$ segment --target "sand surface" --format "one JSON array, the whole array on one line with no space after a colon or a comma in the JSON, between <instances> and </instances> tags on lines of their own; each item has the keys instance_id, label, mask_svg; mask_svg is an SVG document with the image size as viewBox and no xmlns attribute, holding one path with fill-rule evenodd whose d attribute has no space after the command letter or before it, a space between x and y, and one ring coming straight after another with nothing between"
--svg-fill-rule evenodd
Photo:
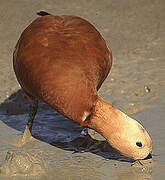
<instances>
[{"instance_id":1,"label":"sand surface","mask_svg":"<svg viewBox=\"0 0 165 180\"><path fill-rule=\"evenodd\" d=\"M165 135L164 131L165 127L165 60L164 56L165 48L164 44L165 40L165 1L161 0L127 0L123 1L119 0L93 0L89 1L85 0L41 0L39 1L27 0L0 1L1 20L0 25L0 124L0 179L44 179L75 180L79 179L86 180L99 180L108 179L123 180L164 179L165 159ZM22 143L22 132L24 131L28 115L28 107L29 103L20 89L14 74L12 66L12 53L15 45L22 31L37 17L35 13L41 10L54 14L70 14L84 17L94 24L111 47L113 54L114 63L110 74L103 85L99 93L103 97L110 103L139 120L149 132L153 141L153 160L143 161L143 166L137 163L133 165L130 160L120 155L103 140L94 139L81 133L83 129L65 118L41 102L39 106L39 111L35 120L33 131L34 138L26 136L27 143Z\"/></svg>"}]
</instances>

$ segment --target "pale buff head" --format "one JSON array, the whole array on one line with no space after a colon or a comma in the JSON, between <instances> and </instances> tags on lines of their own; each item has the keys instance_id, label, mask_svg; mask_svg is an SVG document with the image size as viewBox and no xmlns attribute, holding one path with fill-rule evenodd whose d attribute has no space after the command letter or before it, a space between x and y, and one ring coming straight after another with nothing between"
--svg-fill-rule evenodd
<instances>
[{"instance_id":1,"label":"pale buff head","mask_svg":"<svg viewBox=\"0 0 165 180\"><path fill-rule=\"evenodd\" d=\"M135 160L139 159L143 159L147 157L152 151L152 146L151 139L149 135L145 129L135 120L131 118L124 114L125 113L119 112L123 115L119 115L119 121L122 121L119 123L115 123L119 125L117 128L118 130L115 132L114 130L113 132L109 137L107 140L108 140L108 142L122 154Z\"/></svg>"},{"instance_id":2,"label":"pale buff head","mask_svg":"<svg viewBox=\"0 0 165 180\"><path fill-rule=\"evenodd\" d=\"M100 98L97 102L94 110L93 115L90 119L89 127L95 130L104 136L110 144L110 145L116 149L122 154L135 160L142 159L146 158L152 151L152 146L151 139L149 135L145 129L135 120L129 117L125 114L119 110L104 101Z\"/></svg>"}]
</instances>

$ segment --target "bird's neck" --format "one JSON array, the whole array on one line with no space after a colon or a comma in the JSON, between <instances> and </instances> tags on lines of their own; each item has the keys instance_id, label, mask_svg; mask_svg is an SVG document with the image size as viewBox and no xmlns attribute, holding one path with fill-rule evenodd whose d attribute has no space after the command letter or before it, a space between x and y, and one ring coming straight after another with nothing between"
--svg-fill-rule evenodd
<instances>
[{"instance_id":1,"label":"bird's neck","mask_svg":"<svg viewBox=\"0 0 165 180\"><path fill-rule=\"evenodd\" d=\"M111 105L104 101L102 98L98 97L98 98L94 107L91 115L87 120L87 127L88 127L95 130L96 131L106 138L111 144L113 147L113 141L115 141L117 137L118 138L116 134L117 134L120 136L121 129L125 127L127 125L130 118L125 114ZM115 134L115 138L114 136Z\"/></svg>"}]
</instances>

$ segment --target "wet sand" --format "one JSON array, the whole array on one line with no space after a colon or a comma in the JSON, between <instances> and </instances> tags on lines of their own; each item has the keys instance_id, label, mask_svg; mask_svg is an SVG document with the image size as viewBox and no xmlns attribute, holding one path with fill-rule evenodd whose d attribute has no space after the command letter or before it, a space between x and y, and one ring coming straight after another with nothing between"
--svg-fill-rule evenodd
<instances>
[{"instance_id":1,"label":"wet sand","mask_svg":"<svg viewBox=\"0 0 165 180\"><path fill-rule=\"evenodd\" d=\"M1 145L0 161L1 166L0 169L0 178L5 179L11 179L15 176L15 179L61 179L59 180L72 179L92 180L96 179L100 180L103 179L136 180L164 178L164 172L165 160L164 151L165 147L164 140L164 132L163 123L159 126L155 125L159 122L162 123L162 118L165 114L164 108L157 108L149 109L132 116L143 123L152 135L154 148L153 159L145 160L141 161L142 165L138 162L134 163L122 156L113 149L104 141L97 141L82 135L80 129L74 131L72 128L77 125L73 124L69 120L68 126L69 132L62 127L60 130L55 128L54 136L51 132L51 127L45 126L50 131L46 134L48 138L41 142L41 140L26 138L30 141L22 145L22 134L18 131L14 130L17 128L11 128L2 122L0 124L0 141ZM40 137L40 134L44 135L44 130L39 129L44 125L38 124L38 132L36 129L35 133L38 133L38 138L45 139ZM48 123L54 118L54 123L52 126L56 125L60 126L57 117L57 119L50 115ZM46 140L52 140L51 145L46 143ZM1 115L1 119L5 120L5 117ZM46 116L48 112L42 114ZM41 117L36 119L39 121ZM14 119L12 116L10 120ZM66 119L62 121L65 123ZM152 120L152 127L150 125Z\"/></svg>"},{"instance_id":2,"label":"wet sand","mask_svg":"<svg viewBox=\"0 0 165 180\"><path fill-rule=\"evenodd\" d=\"M75 179L91 180L96 179L116 179L120 180L129 179L164 179L165 157L164 151L165 147L164 141L165 137L164 129L165 125L164 116L165 118L165 61L164 57L165 27L165 3L161 0L156 1L152 0L133 1L129 0L124 1L92 0L91 1L83 0L78 1L74 0L63 0L59 1L47 0L36 1L14 0L12 1L2 1L0 7L1 12L0 35L1 42L0 47L0 120L0 179ZM28 138L29 142L23 145L21 142L22 133L24 130L28 115L28 101L24 96L20 89L15 77L12 66L12 52L21 32L37 17L35 12L44 10L53 14L70 14L84 17L94 24L111 47L113 54L114 63L110 74L103 85L99 93L103 97L110 103L139 120L149 132L153 141L153 161L148 160L143 162L144 166L137 164L132 165L132 161L122 156L108 145L104 140L94 136L94 139L81 133L82 129L78 125L71 122L42 103L40 103L39 110L34 125L33 134L36 139Z\"/></svg>"}]
</instances>

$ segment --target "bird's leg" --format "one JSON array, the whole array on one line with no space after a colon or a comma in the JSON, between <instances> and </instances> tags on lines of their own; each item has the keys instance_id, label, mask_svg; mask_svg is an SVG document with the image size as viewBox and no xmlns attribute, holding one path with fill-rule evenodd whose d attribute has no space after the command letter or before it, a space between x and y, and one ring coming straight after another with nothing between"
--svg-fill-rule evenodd
<instances>
[{"instance_id":1,"label":"bird's leg","mask_svg":"<svg viewBox=\"0 0 165 180\"><path fill-rule=\"evenodd\" d=\"M37 112L38 106L38 100L33 100L31 106L30 104L29 113L29 117L27 125L28 130L29 128L30 133L32 133L32 128L34 119Z\"/></svg>"},{"instance_id":2,"label":"bird's leg","mask_svg":"<svg viewBox=\"0 0 165 180\"><path fill-rule=\"evenodd\" d=\"M33 141L32 133L31 135L32 129L33 121L37 112L38 104L38 100L32 100L31 103L29 110L29 116L27 124L23 134L23 136L21 140L21 145L27 144L26 143L31 141L32 139Z\"/></svg>"},{"instance_id":3,"label":"bird's leg","mask_svg":"<svg viewBox=\"0 0 165 180\"><path fill-rule=\"evenodd\" d=\"M92 132L95 131L88 128L84 128L81 132L81 135L76 139L79 139L78 144L79 145L78 148L72 153L78 153L76 152L83 153L89 151L93 152L97 150L98 149L97 142L100 142L91 136L91 130Z\"/></svg>"}]
</instances>

